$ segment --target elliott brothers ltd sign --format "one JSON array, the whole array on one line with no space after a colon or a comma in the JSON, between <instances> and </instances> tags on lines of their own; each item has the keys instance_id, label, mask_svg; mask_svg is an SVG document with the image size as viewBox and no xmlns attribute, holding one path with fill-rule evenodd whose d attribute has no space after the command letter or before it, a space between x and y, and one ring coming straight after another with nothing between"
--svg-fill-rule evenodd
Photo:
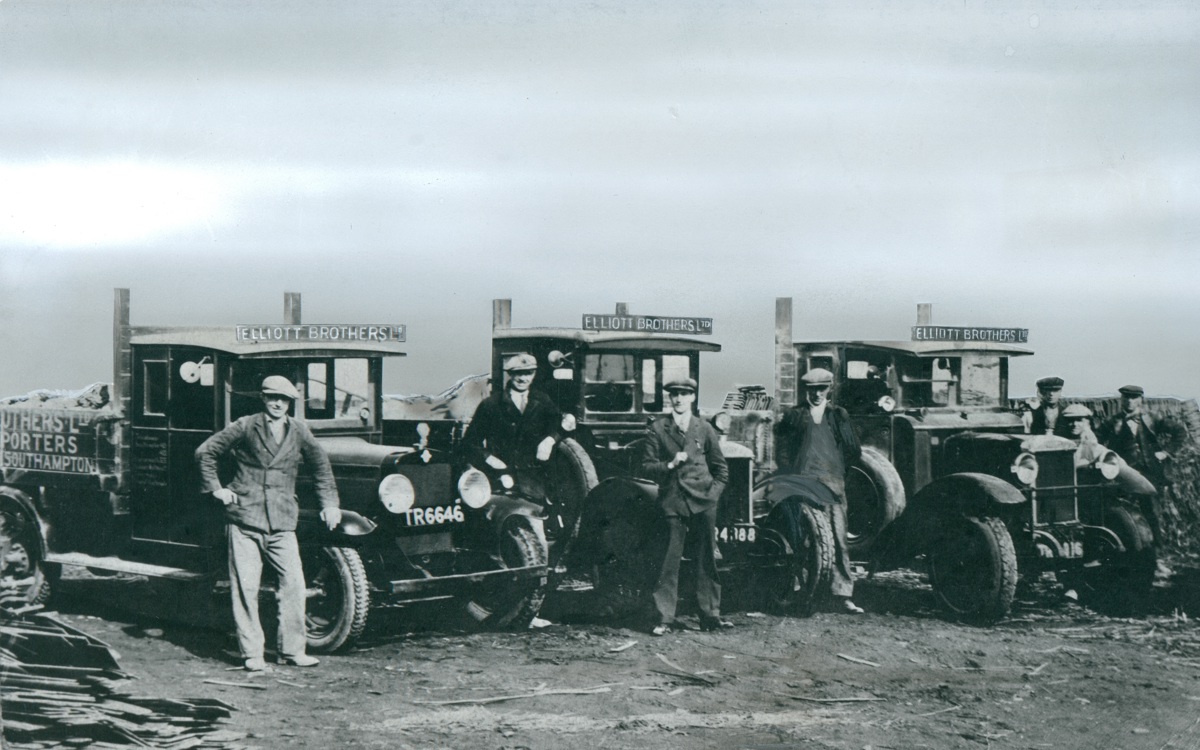
<instances>
[{"instance_id":1,"label":"elliott brothers ltd sign","mask_svg":"<svg viewBox=\"0 0 1200 750\"><path fill-rule=\"evenodd\" d=\"M912 326L912 341L971 342L1019 343L1028 343L1028 329L1018 328L946 327L942 326Z\"/></svg>"},{"instance_id":2,"label":"elliott brothers ltd sign","mask_svg":"<svg viewBox=\"0 0 1200 750\"><path fill-rule=\"evenodd\" d=\"M712 318L647 316L639 315L593 314L584 314L582 325L583 330L655 333L678 333L694 335L712 335Z\"/></svg>"},{"instance_id":3,"label":"elliott brothers ltd sign","mask_svg":"<svg viewBox=\"0 0 1200 750\"><path fill-rule=\"evenodd\" d=\"M235 326L235 341L248 343L261 342L406 342L406 324L249 324Z\"/></svg>"}]
</instances>

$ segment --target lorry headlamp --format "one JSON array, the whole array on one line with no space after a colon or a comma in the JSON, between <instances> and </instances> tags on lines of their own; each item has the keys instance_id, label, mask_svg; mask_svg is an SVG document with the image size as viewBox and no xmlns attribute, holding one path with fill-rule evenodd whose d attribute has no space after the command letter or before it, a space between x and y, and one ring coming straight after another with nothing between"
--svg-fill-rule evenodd
<instances>
[{"instance_id":1,"label":"lorry headlamp","mask_svg":"<svg viewBox=\"0 0 1200 750\"><path fill-rule=\"evenodd\" d=\"M577 420L574 414L570 413L566 413L562 415L561 423L561 427L564 432L573 432L577 427Z\"/></svg>"},{"instance_id":2,"label":"lorry headlamp","mask_svg":"<svg viewBox=\"0 0 1200 750\"><path fill-rule=\"evenodd\" d=\"M732 417L728 412L722 411L712 417L711 423L718 433L722 434L727 433L732 423Z\"/></svg>"},{"instance_id":3,"label":"lorry headlamp","mask_svg":"<svg viewBox=\"0 0 1200 750\"><path fill-rule=\"evenodd\" d=\"M385 477L380 483L378 490L380 501L388 511L394 514L399 514L411 509L415 501L415 489L410 479L402 474L392 474Z\"/></svg>"},{"instance_id":4,"label":"lorry headlamp","mask_svg":"<svg viewBox=\"0 0 1200 750\"><path fill-rule=\"evenodd\" d=\"M1030 453L1022 453L1016 457L1010 470L1016 474L1018 481L1027 486L1033 486L1036 480L1038 473L1038 464L1034 455Z\"/></svg>"},{"instance_id":5,"label":"lorry headlamp","mask_svg":"<svg viewBox=\"0 0 1200 750\"><path fill-rule=\"evenodd\" d=\"M1120 459L1118 455L1115 451L1109 450L1104 452L1096 462L1096 467L1104 478L1108 480L1116 479L1120 472Z\"/></svg>"},{"instance_id":6,"label":"lorry headlamp","mask_svg":"<svg viewBox=\"0 0 1200 750\"><path fill-rule=\"evenodd\" d=\"M470 468L461 475L458 481L458 490L463 501L469 508L478 509L486 505L491 499L492 488L486 474L476 469Z\"/></svg>"},{"instance_id":7,"label":"lorry headlamp","mask_svg":"<svg viewBox=\"0 0 1200 750\"><path fill-rule=\"evenodd\" d=\"M882 395L877 402L878 407L885 412L890 413L896 408L896 400L890 395Z\"/></svg>"}]
</instances>

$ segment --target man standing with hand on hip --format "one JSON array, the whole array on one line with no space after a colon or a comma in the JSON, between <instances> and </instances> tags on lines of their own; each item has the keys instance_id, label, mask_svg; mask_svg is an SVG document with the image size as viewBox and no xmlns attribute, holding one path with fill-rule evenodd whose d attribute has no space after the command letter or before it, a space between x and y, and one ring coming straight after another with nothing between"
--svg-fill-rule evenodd
<instances>
[{"instance_id":1,"label":"man standing with hand on hip","mask_svg":"<svg viewBox=\"0 0 1200 750\"><path fill-rule=\"evenodd\" d=\"M342 520L337 491L328 457L305 424L287 415L299 392L287 378L275 375L265 378L260 389L265 412L238 419L200 445L195 453L202 479L202 489L224 504L226 513L232 605L241 655L246 671L264 670L264 637L257 607L264 558L278 576L280 662L297 666L315 666L320 660L306 653L305 603L306 588L295 532L299 510L295 495L296 477L302 460L314 472L322 519L331 530ZM218 477L218 460L229 453L237 464L236 476L223 488Z\"/></svg>"},{"instance_id":2,"label":"man standing with hand on hip","mask_svg":"<svg viewBox=\"0 0 1200 750\"><path fill-rule=\"evenodd\" d=\"M668 542L653 596L659 622L650 631L657 636L668 634L676 615L680 564L686 545L695 569L697 603L702 631L734 627L732 623L720 618L720 588L715 558L716 554L715 526L718 501L728 481L728 469L715 430L693 413L697 385L694 379L684 378L667 383L663 389L669 394L671 413L657 417L651 423L645 440L640 473L659 484L658 502L668 528Z\"/></svg>"}]
</instances>

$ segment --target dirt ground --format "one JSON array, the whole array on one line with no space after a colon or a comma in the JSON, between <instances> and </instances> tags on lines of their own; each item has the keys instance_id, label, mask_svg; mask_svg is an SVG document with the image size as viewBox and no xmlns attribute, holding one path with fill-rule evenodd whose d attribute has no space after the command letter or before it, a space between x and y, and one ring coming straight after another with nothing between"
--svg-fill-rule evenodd
<instances>
[{"instance_id":1,"label":"dirt ground","mask_svg":"<svg viewBox=\"0 0 1200 750\"><path fill-rule=\"evenodd\" d=\"M1200 749L1200 631L1196 624L1200 566L1176 565L1174 578L1159 582L1151 615L1110 619L1081 606L1049 579L1023 592L1011 617L994 627L974 627L945 621L935 609L922 575L897 572L859 583L857 599L869 612L859 616L820 612L804 619L731 611L737 629L717 634L690 630L656 638L629 626L589 619L590 592L580 585L560 588L543 610L555 623L541 630L472 634L441 626L445 610L377 612L365 640L351 652L326 656L317 668L272 667L260 675L239 671L222 601L134 578L64 580L58 609L65 621L109 643L120 653L123 668L136 677L131 692L177 698L218 698L238 707L225 729L243 733L242 746L269 748L353 747L558 750L562 748L625 748L765 750L791 748L1118 748L1130 750ZM205 679L256 685L263 689L205 683Z\"/></svg>"}]
</instances>

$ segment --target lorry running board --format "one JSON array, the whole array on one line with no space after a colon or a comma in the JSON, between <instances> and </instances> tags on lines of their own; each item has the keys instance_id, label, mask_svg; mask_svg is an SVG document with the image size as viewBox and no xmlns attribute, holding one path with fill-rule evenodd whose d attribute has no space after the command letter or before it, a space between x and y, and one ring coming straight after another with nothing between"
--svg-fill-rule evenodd
<instances>
[{"instance_id":1,"label":"lorry running board","mask_svg":"<svg viewBox=\"0 0 1200 750\"><path fill-rule=\"evenodd\" d=\"M45 562L67 565L79 566L142 576L190 581L203 580L206 575L184 569L126 560L114 557L98 557L80 553L50 553L45 556Z\"/></svg>"}]
</instances>

